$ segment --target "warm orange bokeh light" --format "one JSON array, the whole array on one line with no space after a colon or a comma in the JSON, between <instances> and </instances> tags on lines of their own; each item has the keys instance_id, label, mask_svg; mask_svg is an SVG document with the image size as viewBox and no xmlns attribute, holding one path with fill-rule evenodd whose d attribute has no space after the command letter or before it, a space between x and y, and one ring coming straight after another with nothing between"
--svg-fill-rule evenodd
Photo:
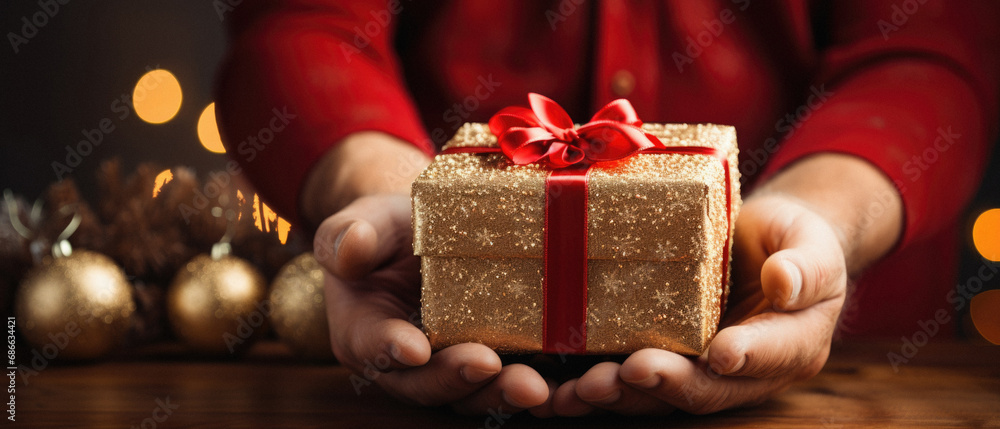
<instances>
[{"instance_id":1,"label":"warm orange bokeh light","mask_svg":"<svg viewBox=\"0 0 1000 429\"><path fill-rule=\"evenodd\" d=\"M972 298L970 309L970 315L977 330L984 338L994 344L1000 345L1000 290L990 290L978 294Z\"/></svg>"},{"instance_id":2,"label":"warm orange bokeh light","mask_svg":"<svg viewBox=\"0 0 1000 429\"><path fill-rule=\"evenodd\" d=\"M133 91L132 101L136 113L143 121L154 124L159 124L169 121L176 115L180 108L182 100L182 92L179 82L171 72L163 69L156 69L148 72L139 79Z\"/></svg>"},{"instance_id":3,"label":"warm orange bokeh light","mask_svg":"<svg viewBox=\"0 0 1000 429\"><path fill-rule=\"evenodd\" d=\"M1000 262L1000 209L992 209L984 212L977 218L973 227L973 238L974 244L979 253L985 258L991 261Z\"/></svg>"},{"instance_id":4,"label":"warm orange bokeh light","mask_svg":"<svg viewBox=\"0 0 1000 429\"><path fill-rule=\"evenodd\" d=\"M288 221L280 217L271 209L267 205L260 201L258 196L254 193L253 200L253 215L254 223L257 229L263 232L269 232L273 229L277 232L279 241L284 245L287 241L291 225Z\"/></svg>"},{"instance_id":5,"label":"warm orange bokeh light","mask_svg":"<svg viewBox=\"0 0 1000 429\"><path fill-rule=\"evenodd\" d=\"M160 172L156 177L154 181L154 186L152 191L152 195L154 198L158 196L163 186L168 183L173 179L173 173L169 168Z\"/></svg>"},{"instance_id":6,"label":"warm orange bokeh light","mask_svg":"<svg viewBox=\"0 0 1000 429\"><path fill-rule=\"evenodd\" d=\"M208 105L203 111L199 118L197 125L197 132L199 140L204 148L213 153L225 153L225 148L222 143L220 134L216 123L215 106L214 102Z\"/></svg>"}]
</instances>

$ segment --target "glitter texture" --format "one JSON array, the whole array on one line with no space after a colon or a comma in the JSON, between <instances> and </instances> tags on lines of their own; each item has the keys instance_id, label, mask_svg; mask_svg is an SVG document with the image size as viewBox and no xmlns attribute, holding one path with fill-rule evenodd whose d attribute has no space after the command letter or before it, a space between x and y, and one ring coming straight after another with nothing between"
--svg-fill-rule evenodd
<instances>
[{"instance_id":1,"label":"glitter texture","mask_svg":"<svg viewBox=\"0 0 1000 429\"><path fill-rule=\"evenodd\" d=\"M589 354L629 353L648 346L689 354L701 354L715 334L720 316L723 247L733 228L727 229L723 164L709 155L641 154L623 160L595 165L590 172L588 195L588 304L586 349ZM537 165L515 166L501 154L459 154L439 155L413 184L415 253L422 257L423 292L422 297L423 325L434 349L464 342L480 342L502 352L531 353L542 349L543 275L543 248L545 205L545 181L549 171ZM723 125L646 124L642 128L669 146L703 146L721 149L729 153L732 224L740 207L735 129ZM447 147L496 147L496 139L485 124L465 124Z\"/></svg>"},{"instance_id":2,"label":"glitter texture","mask_svg":"<svg viewBox=\"0 0 1000 429\"><path fill-rule=\"evenodd\" d=\"M77 248L70 256L45 259L43 263L29 273L19 287L15 303L15 310L21 332L30 345L41 351L48 350L59 343L52 342L58 336L66 336L71 331L76 333L58 348L58 359L94 359L105 355L126 339L135 310L132 294L133 288L120 268L106 255ZM24 349L22 356L28 356L28 351Z\"/></svg>"},{"instance_id":3,"label":"glitter texture","mask_svg":"<svg viewBox=\"0 0 1000 429\"><path fill-rule=\"evenodd\" d=\"M325 301L323 272L319 263L311 253L304 253L293 259L283 266L273 281L269 295L271 308L270 318L273 327L279 338L299 354L307 358L333 358Z\"/></svg>"}]
</instances>

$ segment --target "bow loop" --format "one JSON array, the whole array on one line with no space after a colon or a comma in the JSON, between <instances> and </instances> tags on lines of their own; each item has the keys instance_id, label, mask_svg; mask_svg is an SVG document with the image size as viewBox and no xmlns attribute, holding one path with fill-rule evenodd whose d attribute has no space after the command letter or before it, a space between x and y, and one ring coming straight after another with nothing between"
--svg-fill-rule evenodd
<instances>
[{"instance_id":1,"label":"bow loop","mask_svg":"<svg viewBox=\"0 0 1000 429\"><path fill-rule=\"evenodd\" d=\"M491 131L494 135L499 136L506 130L511 128L520 127L530 128L533 127L542 127L537 118L531 110L520 106L510 106L502 109L492 116L488 123Z\"/></svg>"},{"instance_id":2,"label":"bow loop","mask_svg":"<svg viewBox=\"0 0 1000 429\"><path fill-rule=\"evenodd\" d=\"M573 128L574 124L570 117L561 106L554 101L544 96L534 93L529 93L528 97L532 112L536 115L543 127L555 134L564 130Z\"/></svg>"},{"instance_id":3,"label":"bow loop","mask_svg":"<svg viewBox=\"0 0 1000 429\"><path fill-rule=\"evenodd\" d=\"M588 123L576 128L566 111L554 101L542 95L529 93L529 108L515 106L503 108L489 120L489 128L497 137L502 152L517 165L540 163L554 169L564 168L578 164L611 161L626 158L646 149L664 147L659 139L641 130L642 123L631 104L626 99L618 99L601 108Z\"/></svg>"},{"instance_id":4,"label":"bow loop","mask_svg":"<svg viewBox=\"0 0 1000 429\"><path fill-rule=\"evenodd\" d=\"M616 99L602 108L591 118L590 122L604 120L624 123L636 127L641 127L642 123L632 105L626 99Z\"/></svg>"}]
</instances>

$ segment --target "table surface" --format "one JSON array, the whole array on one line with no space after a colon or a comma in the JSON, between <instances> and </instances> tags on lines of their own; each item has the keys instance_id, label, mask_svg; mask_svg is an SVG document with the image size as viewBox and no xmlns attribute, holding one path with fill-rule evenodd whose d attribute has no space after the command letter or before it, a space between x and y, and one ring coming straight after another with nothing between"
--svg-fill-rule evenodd
<instances>
[{"instance_id":1,"label":"table surface","mask_svg":"<svg viewBox=\"0 0 1000 429\"><path fill-rule=\"evenodd\" d=\"M17 427L159 428L272 427L420 427L463 428L498 427L482 417L456 415L444 408L429 409L401 404L373 385L356 392L345 368L329 363L307 363L294 358L280 343L268 342L258 344L239 360L213 361L189 357L175 346L158 346L135 355L92 364L51 365L26 380L19 379L16 392ZM941 427L1000 426L1000 347L957 343L934 343L925 345L895 372L886 355L891 352L899 353L902 342L836 344L826 368L815 378L797 384L762 405L702 417L677 413L668 416L639 418L608 415L595 417L540 420L522 412L500 426L505 427L722 427L812 427L831 428L860 426L895 427L930 426ZM172 408L169 414L156 410L165 401Z\"/></svg>"}]
</instances>

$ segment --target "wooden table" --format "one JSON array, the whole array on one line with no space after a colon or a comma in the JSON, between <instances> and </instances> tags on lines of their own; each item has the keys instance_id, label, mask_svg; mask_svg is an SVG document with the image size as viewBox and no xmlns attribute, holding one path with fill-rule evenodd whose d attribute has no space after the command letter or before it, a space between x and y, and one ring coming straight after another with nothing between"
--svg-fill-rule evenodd
<instances>
[{"instance_id":1,"label":"wooden table","mask_svg":"<svg viewBox=\"0 0 1000 429\"><path fill-rule=\"evenodd\" d=\"M235 361L210 361L188 358L175 347L161 347L133 356L94 364L50 366L17 387L17 427L101 428L328 427L405 427L480 428L486 423L483 417L458 416L445 409L427 409L401 404L371 385L357 395L349 380L349 371L336 365L303 363L292 357L282 345L271 342L256 345L247 356ZM704 416L678 414L655 418L633 418L610 415L589 418L538 420L524 413L515 416L501 426L505 428L546 426L553 427L808 427L833 428L858 426L899 427L922 426L1000 426L1000 347L960 343L930 344L918 350L917 355L894 372L885 354L899 350L900 342L837 345L824 371L812 380L800 383L761 406Z\"/></svg>"}]
</instances>

